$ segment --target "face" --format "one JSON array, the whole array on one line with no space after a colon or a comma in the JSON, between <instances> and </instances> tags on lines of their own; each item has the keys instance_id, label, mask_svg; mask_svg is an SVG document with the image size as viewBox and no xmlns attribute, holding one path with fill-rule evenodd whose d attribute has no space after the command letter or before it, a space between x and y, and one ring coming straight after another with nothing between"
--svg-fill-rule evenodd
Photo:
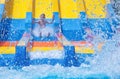
<instances>
[{"instance_id":1,"label":"face","mask_svg":"<svg viewBox=\"0 0 120 79\"><path fill-rule=\"evenodd\" d=\"M40 18L44 19L45 18L45 14L41 14L40 17Z\"/></svg>"}]
</instances>

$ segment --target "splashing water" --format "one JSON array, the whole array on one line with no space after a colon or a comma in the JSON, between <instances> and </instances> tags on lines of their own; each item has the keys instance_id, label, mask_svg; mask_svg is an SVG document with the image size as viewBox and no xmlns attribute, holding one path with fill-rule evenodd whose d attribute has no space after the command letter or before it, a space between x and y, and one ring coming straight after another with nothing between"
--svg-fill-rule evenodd
<instances>
[{"instance_id":1,"label":"splashing water","mask_svg":"<svg viewBox=\"0 0 120 79\"><path fill-rule=\"evenodd\" d=\"M83 64L79 67L63 67L58 64L54 66L48 65L32 65L27 67L23 67L23 68L19 70L10 69L6 67L0 67L0 79L64 79L62 78L69 79L120 79L120 49L119 42L118 38L116 39L115 39L116 37L120 37L120 35L116 35L112 40L107 40L101 52L96 52L93 57L89 57L85 60L90 62L90 64L89 65L85 64ZM57 52L56 50L55 52Z\"/></svg>"},{"instance_id":2,"label":"splashing water","mask_svg":"<svg viewBox=\"0 0 120 79\"><path fill-rule=\"evenodd\" d=\"M94 40L93 44L94 43L98 42L103 41L105 42L101 52L96 51L94 55L91 57L86 58L86 62L87 62L91 63L89 64L82 63L80 67L64 67L58 64L54 66L48 65L32 65L24 67L21 69L16 70L8 68L9 67L0 67L0 79L120 79L120 40L120 34L115 34L113 38L109 40L100 39L99 41L97 40L99 39ZM39 54L41 58L45 56L49 56L49 58L54 56L56 58L62 57L61 53L60 51L53 51L53 54L51 55L47 54ZM37 56L32 55L34 60ZM102 35L104 35L103 33ZM57 54L55 53L57 52ZM59 52L59 55L58 53Z\"/></svg>"}]
</instances>

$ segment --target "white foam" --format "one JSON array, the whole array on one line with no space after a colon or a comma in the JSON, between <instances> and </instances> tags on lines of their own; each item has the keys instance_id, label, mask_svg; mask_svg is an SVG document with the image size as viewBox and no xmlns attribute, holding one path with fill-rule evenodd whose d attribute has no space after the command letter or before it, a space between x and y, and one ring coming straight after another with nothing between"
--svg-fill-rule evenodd
<instances>
[{"instance_id":1,"label":"white foam","mask_svg":"<svg viewBox=\"0 0 120 79\"><path fill-rule=\"evenodd\" d=\"M40 52L35 51L37 52L32 52L30 53L30 57L31 61L33 59L40 59L44 58L53 59L62 59L64 55L63 56L63 51L53 50L52 51Z\"/></svg>"},{"instance_id":2,"label":"white foam","mask_svg":"<svg viewBox=\"0 0 120 79\"><path fill-rule=\"evenodd\" d=\"M47 36L48 36L49 32L52 37L54 34L54 29L51 27L40 28L39 26L38 26L34 28L33 31L33 35L37 37L39 37L41 32L41 36Z\"/></svg>"}]
</instances>

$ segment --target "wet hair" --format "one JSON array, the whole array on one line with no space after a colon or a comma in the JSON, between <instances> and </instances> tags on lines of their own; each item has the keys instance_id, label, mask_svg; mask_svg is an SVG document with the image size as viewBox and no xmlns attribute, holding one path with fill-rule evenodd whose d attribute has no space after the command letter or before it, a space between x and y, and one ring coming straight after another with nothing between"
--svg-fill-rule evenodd
<instances>
[{"instance_id":1,"label":"wet hair","mask_svg":"<svg viewBox=\"0 0 120 79\"><path fill-rule=\"evenodd\" d=\"M43 16L44 16L45 19L45 14L43 12L40 16L40 17Z\"/></svg>"}]
</instances>

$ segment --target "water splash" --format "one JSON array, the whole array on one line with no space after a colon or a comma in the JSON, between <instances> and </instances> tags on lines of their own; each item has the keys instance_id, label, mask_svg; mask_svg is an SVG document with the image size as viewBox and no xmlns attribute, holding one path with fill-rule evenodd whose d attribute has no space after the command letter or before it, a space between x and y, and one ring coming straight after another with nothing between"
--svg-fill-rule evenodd
<instances>
[{"instance_id":1,"label":"water splash","mask_svg":"<svg viewBox=\"0 0 120 79\"><path fill-rule=\"evenodd\" d=\"M90 64L89 65L85 64L83 64L79 67L63 67L58 64L54 66L48 65L33 65L26 67L21 68L23 69L18 70L8 69L10 68L4 67L0 67L0 73L1 79L46 79L64 79L62 78L69 79L73 78L78 79L76 78L83 79L97 79L95 78L102 79L119 79L120 77L120 46L119 46L116 44L120 41L113 38L112 40L107 40L101 52L96 52L93 57L89 57L85 60L90 62ZM119 37L117 34L115 37ZM6 77L6 75L8 75L7 78Z\"/></svg>"},{"instance_id":2,"label":"water splash","mask_svg":"<svg viewBox=\"0 0 120 79\"><path fill-rule=\"evenodd\" d=\"M65 67L61 66L58 64L54 66L48 65L32 65L25 67L24 67L21 69L16 70L12 69L10 69L7 67L0 67L0 79L47 79L45 78L52 79L61 79L65 78L70 79L68 78L81 79L114 79L120 79L120 40L120 34L115 34L113 38L111 40L107 40L102 38L98 38L104 35L103 31L102 33L100 33L96 39L92 42L97 46L97 43L102 42L104 42L105 43L103 47L101 52L98 52L97 49L94 55L93 53L93 57L90 57L86 58L86 62L89 62L90 64L83 63L80 67ZM55 53L61 51L54 51L53 53L55 58L57 57L59 58L58 54ZM61 53L59 53L60 55L60 57L62 57ZM44 55L42 54L40 54L40 57ZM32 55L34 59L34 57L37 57ZM53 57L53 55L50 56ZM98 27L97 29L99 30ZM44 56L46 56L45 54Z\"/></svg>"}]
</instances>

